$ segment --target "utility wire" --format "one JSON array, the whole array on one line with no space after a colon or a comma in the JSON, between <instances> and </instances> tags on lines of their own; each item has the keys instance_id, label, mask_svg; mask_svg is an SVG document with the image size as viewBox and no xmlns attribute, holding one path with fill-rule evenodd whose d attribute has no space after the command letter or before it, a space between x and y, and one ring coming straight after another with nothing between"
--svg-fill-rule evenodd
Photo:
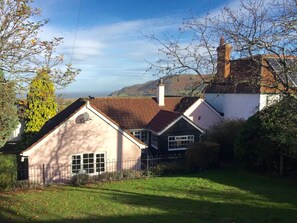
<instances>
[{"instance_id":1,"label":"utility wire","mask_svg":"<svg viewBox=\"0 0 297 223\"><path fill-rule=\"evenodd\" d=\"M76 41L77 35L79 24L81 12L82 2L82 0L80 0L78 15L77 20L75 32L74 39L73 43L71 56L70 63L72 63L74 52L75 45Z\"/></svg>"}]
</instances>

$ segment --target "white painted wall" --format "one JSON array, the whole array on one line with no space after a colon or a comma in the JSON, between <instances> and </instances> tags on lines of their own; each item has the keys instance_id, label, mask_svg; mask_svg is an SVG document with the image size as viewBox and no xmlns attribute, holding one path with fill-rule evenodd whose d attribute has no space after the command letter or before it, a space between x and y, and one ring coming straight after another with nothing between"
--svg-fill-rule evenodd
<instances>
[{"instance_id":1,"label":"white painted wall","mask_svg":"<svg viewBox=\"0 0 297 223\"><path fill-rule=\"evenodd\" d=\"M210 93L206 93L205 96L206 101L209 103L216 109L220 112L224 112L224 119L246 119L252 115L256 112L259 111L261 98L260 100L260 94L226 94ZM263 101L261 107L265 106L265 105Z\"/></svg>"},{"instance_id":2,"label":"white painted wall","mask_svg":"<svg viewBox=\"0 0 297 223\"><path fill-rule=\"evenodd\" d=\"M113 127L112 123L107 122L86 107L83 107L74 115L29 150L23 152L23 155L28 157L30 180L39 180L42 174L34 171L40 170L37 166L41 167L43 165L51 167L51 176L48 177L52 180L59 179L63 173L63 177L69 177L71 174L71 168L70 168L72 155L88 153L105 153L107 161L130 161L117 164L115 162L106 166L106 171L112 171L122 169L140 169L140 162L141 150L129 137L125 137L120 131ZM78 124L74 121L78 116L86 112L88 112L90 116L90 120L83 124Z\"/></svg>"}]
</instances>

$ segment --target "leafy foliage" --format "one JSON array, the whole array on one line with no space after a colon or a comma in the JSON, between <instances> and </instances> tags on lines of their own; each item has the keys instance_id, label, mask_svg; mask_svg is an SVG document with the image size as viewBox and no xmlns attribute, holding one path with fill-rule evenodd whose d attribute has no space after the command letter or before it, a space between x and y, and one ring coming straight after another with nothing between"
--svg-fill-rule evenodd
<instances>
[{"instance_id":1,"label":"leafy foliage","mask_svg":"<svg viewBox=\"0 0 297 223\"><path fill-rule=\"evenodd\" d=\"M297 130L297 114L296 110L297 102L293 97L286 97L278 103L264 109L248 119L237 139L235 152L237 158L242 165L250 169L263 171L264 172L272 172L277 171L279 167L282 168L281 160L283 155L292 158L297 157L297 144L296 140ZM284 167L288 167L286 163Z\"/></svg>"},{"instance_id":2,"label":"leafy foliage","mask_svg":"<svg viewBox=\"0 0 297 223\"><path fill-rule=\"evenodd\" d=\"M49 77L49 70L45 69L40 69L37 73L36 77L33 80L30 86L29 91L27 98L27 108L25 116L26 116L26 125L25 132L31 134L29 133L34 133L38 132L45 123L47 121L55 115L57 111L57 104L55 100L55 92L54 85Z\"/></svg>"},{"instance_id":3,"label":"leafy foliage","mask_svg":"<svg viewBox=\"0 0 297 223\"><path fill-rule=\"evenodd\" d=\"M14 84L11 82L5 80L4 78L3 71L0 71L0 130L1 128L0 135L0 148L4 145L9 138L13 130L17 127L18 121L17 109L15 105L16 99L15 93L14 90Z\"/></svg>"},{"instance_id":4,"label":"leafy foliage","mask_svg":"<svg viewBox=\"0 0 297 223\"><path fill-rule=\"evenodd\" d=\"M208 139L210 141L218 143L220 146L220 152L219 154L220 160L227 161L233 161L234 151L234 146L236 137L245 122L244 120L226 120L221 123L215 125L209 130Z\"/></svg>"},{"instance_id":5,"label":"leafy foliage","mask_svg":"<svg viewBox=\"0 0 297 223\"><path fill-rule=\"evenodd\" d=\"M60 86L65 86L70 83L79 72L79 70L73 68L70 63L66 67L66 71L59 69L53 69L53 67L63 62L63 56L54 54L57 47L61 42L63 38L59 37L54 38L51 40L44 40L39 37L43 26L47 24L47 20L38 21L38 17L40 14L40 10L31 6L32 0L0 0L0 69L6 71L6 76L7 80L14 80L17 85L16 87L18 90L23 89L26 84L31 82L34 77L36 68L45 67L52 70L51 77L54 82Z\"/></svg>"},{"instance_id":6,"label":"leafy foliage","mask_svg":"<svg viewBox=\"0 0 297 223\"><path fill-rule=\"evenodd\" d=\"M194 143L190 145L186 152L186 156L188 165L192 168L208 168L217 167L219 163L219 151L220 149L219 144L212 142L205 142L201 143Z\"/></svg>"},{"instance_id":7,"label":"leafy foliage","mask_svg":"<svg viewBox=\"0 0 297 223\"><path fill-rule=\"evenodd\" d=\"M17 178L17 168L16 155L0 155L0 189L11 189L15 187Z\"/></svg>"}]
</instances>

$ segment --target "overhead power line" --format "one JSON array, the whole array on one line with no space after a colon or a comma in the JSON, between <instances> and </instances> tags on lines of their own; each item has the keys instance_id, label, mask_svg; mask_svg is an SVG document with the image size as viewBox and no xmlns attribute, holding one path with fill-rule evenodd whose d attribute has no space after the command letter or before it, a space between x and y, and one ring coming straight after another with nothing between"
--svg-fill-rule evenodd
<instances>
[{"instance_id":1,"label":"overhead power line","mask_svg":"<svg viewBox=\"0 0 297 223\"><path fill-rule=\"evenodd\" d=\"M72 49L71 58L70 63L72 63L74 52L75 46L77 35L79 24L81 12L82 4L82 0L80 0L78 15L77 20L75 32L73 44Z\"/></svg>"}]
</instances>

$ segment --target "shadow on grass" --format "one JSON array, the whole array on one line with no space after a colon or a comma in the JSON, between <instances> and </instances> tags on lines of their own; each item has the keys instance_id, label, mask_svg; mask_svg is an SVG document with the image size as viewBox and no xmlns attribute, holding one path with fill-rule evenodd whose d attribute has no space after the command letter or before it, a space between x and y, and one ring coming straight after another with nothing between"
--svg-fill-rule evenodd
<instances>
[{"instance_id":1,"label":"shadow on grass","mask_svg":"<svg viewBox=\"0 0 297 223\"><path fill-rule=\"evenodd\" d=\"M192 177L197 178L197 177L212 181L213 182L237 188L241 190L247 191L257 196L268 199L272 202L281 203L289 203L297 208L297 178L285 178L275 177L253 174L253 173L241 170L238 168L228 168L224 169L212 170L197 174L184 175L187 177Z\"/></svg>"},{"instance_id":2,"label":"shadow on grass","mask_svg":"<svg viewBox=\"0 0 297 223\"><path fill-rule=\"evenodd\" d=\"M179 187L179 184L166 186L152 184L144 189L135 190L133 188L109 185L103 186L86 187L82 188L78 187L63 187L56 190L78 195L81 194L86 197L92 197L95 199L89 207L81 209L77 208L67 216L63 218L53 210L48 213L49 217L45 217L40 220L19 214L11 210L10 205L14 202L23 202L20 200L15 200L15 196L5 196L0 194L1 209L0 212L0 222L45 222L52 223L65 222L78 223L97 222L118 223L123 222L127 223L138 222L146 223L165 222L208 222L223 223L238 222L289 223L297 222L296 191L292 193L291 186L295 185L287 182L284 188L290 188L290 191L284 191L279 195L273 195L278 192L279 181L271 179L273 184L269 183L270 178L250 176L243 174L239 174L232 175L232 171L222 174L219 170L199 174L183 176L177 180L181 181L185 178L200 178L219 183L217 187L206 186L196 184ZM110 205L111 212L105 212L100 207L101 202ZM235 189L223 189L217 188L221 185L227 185ZM289 193L293 197L289 199L285 193ZM244 193L243 189L253 193ZM147 181L138 181L141 183L145 184ZM152 181L159 181L156 178ZM272 189L266 188L270 186ZM13 216L13 220L9 219Z\"/></svg>"}]
</instances>

